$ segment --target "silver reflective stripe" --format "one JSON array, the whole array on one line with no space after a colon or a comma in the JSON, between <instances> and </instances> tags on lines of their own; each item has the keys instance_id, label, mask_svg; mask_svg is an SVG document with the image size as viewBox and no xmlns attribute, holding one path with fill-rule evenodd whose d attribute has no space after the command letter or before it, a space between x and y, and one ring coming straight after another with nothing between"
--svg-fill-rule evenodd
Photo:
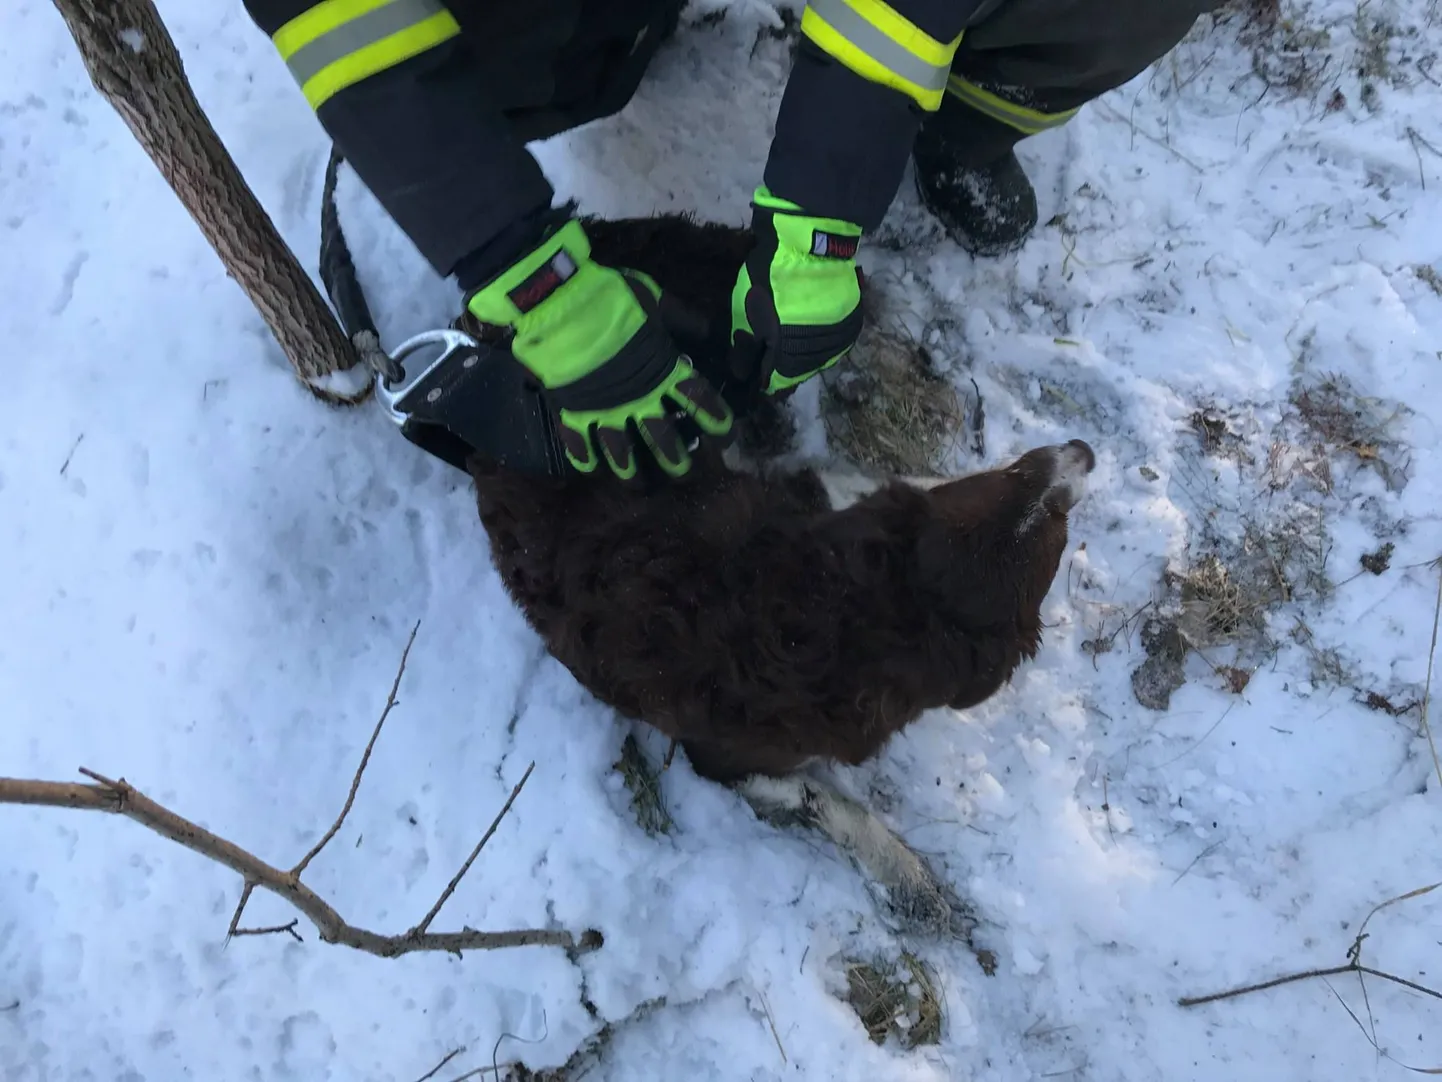
<instances>
[{"instance_id":1,"label":"silver reflective stripe","mask_svg":"<svg viewBox=\"0 0 1442 1082\"><path fill-rule=\"evenodd\" d=\"M810 0L807 6L847 40L878 63L895 74L929 91L940 91L945 88L950 66L932 66L883 33L843 0Z\"/></svg>"},{"instance_id":2,"label":"silver reflective stripe","mask_svg":"<svg viewBox=\"0 0 1442 1082\"><path fill-rule=\"evenodd\" d=\"M323 69L363 48L446 10L441 0L392 0L386 4L341 24L297 51L287 60L287 64L297 82L303 86Z\"/></svg>"}]
</instances>

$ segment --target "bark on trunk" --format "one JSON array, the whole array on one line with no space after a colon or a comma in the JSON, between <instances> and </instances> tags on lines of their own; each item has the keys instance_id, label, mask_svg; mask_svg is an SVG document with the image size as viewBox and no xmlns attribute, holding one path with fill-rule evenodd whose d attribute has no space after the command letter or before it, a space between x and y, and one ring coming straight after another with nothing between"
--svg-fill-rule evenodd
<instances>
[{"instance_id":1,"label":"bark on trunk","mask_svg":"<svg viewBox=\"0 0 1442 1082\"><path fill-rule=\"evenodd\" d=\"M343 405L365 401L372 381L359 379L358 356L316 287L282 239L203 112L188 83L178 52L151 0L54 0L76 43L93 84L115 108L185 206L229 272L258 309L302 383L322 400Z\"/></svg>"}]
</instances>

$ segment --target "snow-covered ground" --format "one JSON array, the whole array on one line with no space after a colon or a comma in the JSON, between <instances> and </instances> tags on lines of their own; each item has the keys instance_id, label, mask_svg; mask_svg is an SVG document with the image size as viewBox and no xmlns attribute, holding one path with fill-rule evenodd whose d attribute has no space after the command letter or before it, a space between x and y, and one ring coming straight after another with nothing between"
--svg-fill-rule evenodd
<instances>
[{"instance_id":1,"label":"snow-covered ground","mask_svg":"<svg viewBox=\"0 0 1442 1082\"><path fill-rule=\"evenodd\" d=\"M1176 998L1344 960L1360 921L1375 904L1442 878L1442 796L1415 705L1395 716L1365 704L1369 691L1402 708L1422 697L1442 550L1442 91L1429 65L1442 43L1436 0L1318 0L1283 11L1327 68L1303 95L1259 80L1235 21L1198 31L1153 70L1022 149L1047 222L1017 257L977 263L940 238L906 185L866 266L968 394L973 377L986 402L986 464L1059 437L1088 439L1100 463L1044 615L1052 625L1041 656L981 710L927 716L868 768L842 774L980 910L994 977L960 943L906 943L935 969L947 1017L938 1045L873 1045L843 999L843 959L897 951L857 873L815 838L762 825L738 798L673 765L662 781L676 830L653 838L637 827L614 762L627 729L545 656L501 590L464 479L401 440L377 411L331 412L298 388L260 320L110 106L93 89L52 4L19 0L0 13L0 344L6 363L0 461L0 775L71 780L79 765L125 777L159 801L284 867L334 819L412 627L421 624L398 698L345 828L306 876L351 922L388 933L410 927L432 904L531 761L535 774L435 928L599 927L607 944L575 965L556 949L378 959L304 937L224 938L240 885L233 874L125 820L80 812L0 807L0 1073L6 1079L417 1079L455 1048L441 1081L492 1063L561 1064L607 1021L616 1029L590 1079L1200 1080L1397 1078L1442 1063L1442 1003L1380 980L1332 977L1188 1010ZM763 3L748 0L717 26L685 28L625 114L537 148L561 192L608 216L678 209L739 223L764 157L785 63ZM286 238L312 269L326 142L282 65L239 5L164 1L161 5L202 105ZM1286 565L1297 600L1260 606L1273 651L1222 643L1192 654L1167 710L1142 707L1132 687L1143 604L1172 602L1162 575L1308 511L1334 592ZM341 209L387 342L448 320L456 303L347 172ZM1384 909L1368 926L1368 964L1442 986L1442 891ZM1330 376L1382 430L1326 454L1289 401L1325 394ZM295 914L259 895L248 919L278 925ZM1358 558L1392 542L1389 570L1364 572ZM1224 667L1257 668L1238 696ZM1279 84L1295 60L1264 67Z\"/></svg>"}]
</instances>

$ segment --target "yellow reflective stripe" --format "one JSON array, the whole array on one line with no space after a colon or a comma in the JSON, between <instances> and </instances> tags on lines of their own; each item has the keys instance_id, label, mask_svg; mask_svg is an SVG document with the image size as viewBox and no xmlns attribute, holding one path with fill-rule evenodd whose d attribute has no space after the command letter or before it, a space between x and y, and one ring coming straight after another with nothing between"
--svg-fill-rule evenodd
<instances>
[{"instance_id":1,"label":"yellow reflective stripe","mask_svg":"<svg viewBox=\"0 0 1442 1082\"><path fill-rule=\"evenodd\" d=\"M1012 103L953 74L947 81L946 91L970 107L1027 135L1033 135L1046 130L1064 125L1079 112L1079 107L1056 113L1048 113Z\"/></svg>"},{"instance_id":2,"label":"yellow reflective stripe","mask_svg":"<svg viewBox=\"0 0 1442 1082\"><path fill-rule=\"evenodd\" d=\"M388 5L393 0L323 0L279 28L271 38L283 58L288 60L295 52L345 23L378 8Z\"/></svg>"},{"instance_id":3,"label":"yellow reflective stripe","mask_svg":"<svg viewBox=\"0 0 1442 1082\"><path fill-rule=\"evenodd\" d=\"M311 106L316 109L340 90L423 52L459 34L459 25L440 0L325 0L281 28L272 38Z\"/></svg>"},{"instance_id":4,"label":"yellow reflective stripe","mask_svg":"<svg viewBox=\"0 0 1442 1082\"><path fill-rule=\"evenodd\" d=\"M949 69L961 38L960 34L949 44L939 41L905 18L881 0L842 0L886 37L929 66Z\"/></svg>"},{"instance_id":5,"label":"yellow reflective stripe","mask_svg":"<svg viewBox=\"0 0 1442 1082\"><path fill-rule=\"evenodd\" d=\"M905 93L929 112L940 108L950 66L962 35L947 44L932 37L881 0L809 0L800 23L802 32L824 51L862 77Z\"/></svg>"}]
</instances>

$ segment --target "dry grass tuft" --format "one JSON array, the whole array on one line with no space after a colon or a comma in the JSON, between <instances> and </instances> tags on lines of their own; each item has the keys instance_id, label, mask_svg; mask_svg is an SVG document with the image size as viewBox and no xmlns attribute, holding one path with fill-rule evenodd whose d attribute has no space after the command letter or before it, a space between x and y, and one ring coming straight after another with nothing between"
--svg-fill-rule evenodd
<instances>
[{"instance_id":1,"label":"dry grass tuft","mask_svg":"<svg viewBox=\"0 0 1442 1082\"><path fill-rule=\"evenodd\" d=\"M674 822L665 806L661 790L659 774L647 758L633 735L628 734L623 743L620 756L612 766L622 777L632 796L630 806L638 825L649 835L669 834L674 827Z\"/></svg>"},{"instance_id":2,"label":"dry grass tuft","mask_svg":"<svg viewBox=\"0 0 1442 1082\"><path fill-rule=\"evenodd\" d=\"M1321 89L1326 74L1332 67L1331 36L1327 29L1308 25L1279 0L1240 0L1226 8L1226 13L1238 20L1237 41L1252 52L1252 72L1270 92L1279 92L1292 97L1311 96Z\"/></svg>"},{"instance_id":3,"label":"dry grass tuft","mask_svg":"<svg viewBox=\"0 0 1442 1082\"><path fill-rule=\"evenodd\" d=\"M1357 463L1378 473L1390 489L1397 492L1407 484L1410 459L1406 459L1404 444L1391 433L1394 423L1409 411L1404 406L1361 394L1344 377L1331 375L1309 384L1298 382L1289 397L1292 417L1330 453L1347 453Z\"/></svg>"},{"instance_id":4,"label":"dry grass tuft","mask_svg":"<svg viewBox=\"0 0 1442 1082\"><path fill-rule=\"evenodd\" d=\"M942 1005L929 965L913 954L904 950L895 964L854 961L847 966L848 1002L856 1012L872 1041L881 1045L892 1035L908 1050L939 1043L943 1020Z\"/></svg>"},{"instance_id":5,"label":"dry grass tuft","mask_svg":"<svg viewBox=\"0 0 1442 1082\"><path fill-rule=\"evenodd\" d=\"M1253 608L1252 602L1244 596L1242 589L1232 578L1229 568L1214 552L1203 557L1181 576L1182 628L1192 642L1207 644L1229 638L1239 632Z\"/></svg>"},{"instance_id":6,"label":"dry grass tuft","mask_svg":"<svg viewBox=\"0 0 1442 1082\"><path fill-rule=\"evenodd\" d=\"M924 349L908 338L871 322L863 331L853 352L854 359L823 374L822 414L830 442L857 464L891 473L941 473L943 460L959 443L964 425L965 405L955 386L932 370Z\"/></svg>"}]
</instances>

